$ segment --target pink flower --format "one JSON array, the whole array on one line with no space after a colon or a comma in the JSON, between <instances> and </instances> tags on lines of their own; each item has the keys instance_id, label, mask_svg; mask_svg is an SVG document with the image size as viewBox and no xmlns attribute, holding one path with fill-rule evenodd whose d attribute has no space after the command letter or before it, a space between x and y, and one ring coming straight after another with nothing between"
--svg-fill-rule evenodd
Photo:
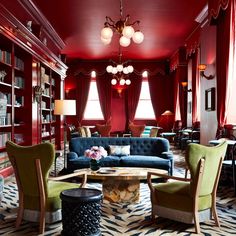
<instances>
[{"instance_id":1,"label":"pink flower","mask_svg":"<svg viewBox=\"0 0 236 236\"><path fill-rule=\"evenodd\" d=\"M106 157L107 155L107 151L101 146L94 146L92 147L90 148L92 149L87 149L84 153L85 156L91 159L99 160L103 157Z\"/></svg>"}]
</instances>

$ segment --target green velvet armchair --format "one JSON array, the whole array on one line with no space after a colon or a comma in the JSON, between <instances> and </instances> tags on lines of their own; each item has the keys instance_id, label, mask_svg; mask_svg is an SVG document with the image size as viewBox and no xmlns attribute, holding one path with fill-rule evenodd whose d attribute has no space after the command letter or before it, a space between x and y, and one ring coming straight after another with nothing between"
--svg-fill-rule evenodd
<instances>
[{"instance_id":1,"label":"green velvet armchair","mask_svg":"<svg viewBox=\"0 0 236 236\"><path fill-rule=\"evenodd\" d=\"M216 209L216 193L223 160L227 149L227 143L223 142L217 146L209 147L198 144L189 144L186 153L186 161L191 177L190 179L176 177L172 176L158 175L164 178L176 180L171 182L161 183L154 185L151 181L151 176L157 174L150 172L148 174L148 184L151 192L152 214L152 219L155 220L155 215L190 224L195 224L196 233L200 233L200 222L208 220L213 216L215 223L218 227L220 226Z\"/></svg>"},{"instance_id":2,"label":"green velvet armchair","mask_svg":"<svg viewBox=\"0 0 236 236\"><path fill-rule=\"evenodd\" d=\"M6 141L6 149L10 161L14 169L19 195L19 205L16 223L16 227L20 226L22 219L35 222L39 222L39 233L43 235L45 228L45 223L50 223L62 220L61 219L61 201L59 196L61 191L72 188L78 188L85 185L87 176L86 173L81 172L68 175L51 178L49 176L50 167L52 166L55 156L54 145L50 143L44 143L32 146L20 146L10 141ZM61 180L72 177L82 175L82 183L78 184L66 182L61 182Z\"/></svg>"}]
</instances>

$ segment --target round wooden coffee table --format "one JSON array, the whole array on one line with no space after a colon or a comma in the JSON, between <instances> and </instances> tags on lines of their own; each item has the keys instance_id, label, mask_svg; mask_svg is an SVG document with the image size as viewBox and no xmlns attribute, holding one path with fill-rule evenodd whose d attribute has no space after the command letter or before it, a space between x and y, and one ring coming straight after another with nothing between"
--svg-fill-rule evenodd
<instances>
[{"instance_id":1,"label":"round wooden coffee table","mask_svg":"<svg viewBox=\"0 0 236 236\"><path fill-rule=\"evenodd\" d=\"M86 170L88 179L102 180L102 188L103 194L105 199L111 202L119 202L131 203L139 201L140 191L140 180L147 180L147 172L152 172L160 174L168 174L168 171L159 169L149 168L124 167L104 167L95 172L90 169L85 169L76 170L75 172L85 171ZM161 178L157 176L153 176L153 178Z\"/></svg>"}]
</instances>

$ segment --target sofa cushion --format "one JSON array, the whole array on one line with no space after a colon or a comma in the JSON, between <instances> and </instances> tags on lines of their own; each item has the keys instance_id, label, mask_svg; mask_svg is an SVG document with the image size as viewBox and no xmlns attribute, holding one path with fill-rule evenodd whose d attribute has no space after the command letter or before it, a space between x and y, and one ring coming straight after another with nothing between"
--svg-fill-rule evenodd
<instances>
[{"instance_id":1,"label":"sofa cushion","mask_svg":"<svg viewBox=\"0 0 236 236\"><path fill-rule=\"evenodd\" d=\"M110 155L113 156L125 156L130 155L130 145L109 145L110 151Z\"/></svg>"},{"instance_id":2,"label":"sofa cushion","mask_svg":"<svg viewBox=\"0 0 236 236\"><path fill-rule=\"evenodd\" d=\"M120 157L120 162L121 166L126 167L140 167L155 168L167 170L169 170L169 169L171 165L170 161L156 156L149 156L135 155L132 155L128 156L124 156Z\"/></svg>"}]
</instances>

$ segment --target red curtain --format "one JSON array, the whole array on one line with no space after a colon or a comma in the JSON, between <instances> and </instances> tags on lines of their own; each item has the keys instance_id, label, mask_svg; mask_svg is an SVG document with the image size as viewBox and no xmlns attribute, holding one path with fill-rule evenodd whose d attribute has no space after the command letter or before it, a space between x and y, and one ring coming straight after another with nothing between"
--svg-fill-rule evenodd
<instances>
[{"instance_id":1,"label":"red curtain","mask_svg":"<svg viewBox=\"0 0 236 236\"><path fill-rule=\"evenodd\" d=\"M85 111L85 107L87 103L88 95L90 84L91 79L90 76L86 76L78 75L77 77L76 75L77 87L77 91L76 95L77 99L76 107L77 111L77 118L79 125L80 125L83 119L84 111Z\"/></svg>"},{"instance_id":2,"label":"red curtain","mask_svg":"<svg viewBox=\"0 0 236 236\"><path fill-rule=\"evenodd\" d=\"M192 60L192 123L193 125L196 121L200 121L200 78L198 69L199 61L199 48L198 48L193 55Z\"/></svg>"},{"instance_id":3,"label":"red curtain","mask_svg":"<svg viewBox=\"0 0 236 236\"><path fill-rule=\"evenodd\" d=\"M229 57L229 53L230 31L230 8L226 9L228 10L222 11L218 14L217 25L217 49L216 54L217 62L216 60L217 66L216 72L217 74L217 111L218 129L218 133L223 128L225 123L226 123L226 103L228 95L227 88L228 69Z\"/></svg>"},{"instance_id":4,"label":"red curtain","mask_svg":"<svg viewBox=\"0 0 236 236\"><path fill-rule=\"evenodd\" d=\"M142 79L143 78L134 74L130 74L129 77L131 81L131 85L127 88L126 93L125 104L127 120L127 128L129 122L133 122L139 99L141 90Z\"/></svg>"},{"instance_id":5,"label":"red curtain","mask_svg":"<svg viewBox=\"0 0 236 236\"><path fill-rule=\"evenodd\" d=\"M99 76L98 75L96 80L97 82L97 86L99 97L101 107L105 122L108 122L111 118L111 82L111 78L109 74L105 73L105 75Z\"/></svg>"},{"instance_id":6,"label":"red curtain","mask_svg":"<svg viewBox=\"0 0 236 236\"><path fill-rule=\"evenodd\" d=\"M167 110L169 110L173 112L173 102L172 104L173 98L173 83L170 77L163 75L159 74L154 76L149 76L148 80L149 82L149 87L151 99L155 115L157 120L158 120L162 113L163 113Z\"/></svg>"}]
</instances>

